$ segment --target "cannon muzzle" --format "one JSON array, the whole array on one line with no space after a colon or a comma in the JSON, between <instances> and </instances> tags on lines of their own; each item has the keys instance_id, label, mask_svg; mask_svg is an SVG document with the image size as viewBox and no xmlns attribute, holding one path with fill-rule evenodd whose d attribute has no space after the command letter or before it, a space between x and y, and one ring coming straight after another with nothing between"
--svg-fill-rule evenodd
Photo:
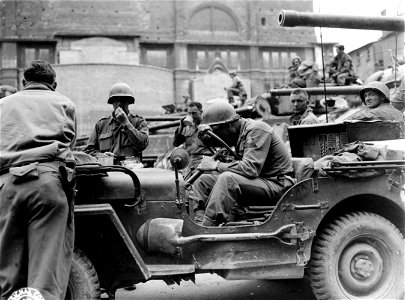
<instances>
[{"instance_id":1,"label":"cannon muzzle","mask_svg":"<svg viewBox=\"0 0 405 300\"><path fill-rule=\"evenodd\" d=\"M339 15L320 14L294 11L292 10L282 10L279 14L278 20L280 27L293 27L297 26L316 27L344 28L351 29L377 30L386 31L390 31L405 32L405 22L404 18L400 17L357 16Z\"/></svg>"}]
</instances>

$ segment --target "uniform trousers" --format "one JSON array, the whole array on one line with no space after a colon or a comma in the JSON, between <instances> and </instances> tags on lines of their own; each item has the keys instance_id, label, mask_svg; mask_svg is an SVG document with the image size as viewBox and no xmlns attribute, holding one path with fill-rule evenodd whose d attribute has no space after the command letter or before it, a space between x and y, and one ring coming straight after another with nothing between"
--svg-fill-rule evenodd
<instances>
[{"instance_id":1,"label":"uniform trousers","mask_svg":"<svg viewBox=\"0 0 405 300\"><path fill-rule=\"evenodd\" d=\"M15 291L24 287L30 287L39 290L46 300L51 299L64 299L68 282L73 252L74 239L73 204L68 202L68 198L63 188L59 167L62 163L56 162L37 165L37 178L22 179L18 183L14 175L7 173L0 176L0 299L6 299Z\"/></svg>"},{"instance_id":2,"label":"uniform trousers","mask_svg":"<svg viewBox=\"0 0 405 300\"><path fill-rule=\"evenodd\" d=\"M271 180L260 178L250 179L244 176L231 172L216 173L216 172L212 174L202 174L196 181L193 186L194 198L193 208L196 223L203 221L203 225L210 226L218 225L229 220L232 210L235 206L244 207L251 205L274 205L278 200L282 194L284 189L283 179L278 180L275 178Z\"/></svg>"},{"instance_id":3,"label":"uniform trousers","mask_svg":"<svg viewBox=\"0 0 405 300\"><path fill-rule=\"evenodd\" d=\"M241 95L246 95L246 92L242 90L234 88L228 88L227 91L227 96L229 101L231 102L235 101L234 100L233 96L236 96L241 97Z\"/></svg>"}]
</instances>

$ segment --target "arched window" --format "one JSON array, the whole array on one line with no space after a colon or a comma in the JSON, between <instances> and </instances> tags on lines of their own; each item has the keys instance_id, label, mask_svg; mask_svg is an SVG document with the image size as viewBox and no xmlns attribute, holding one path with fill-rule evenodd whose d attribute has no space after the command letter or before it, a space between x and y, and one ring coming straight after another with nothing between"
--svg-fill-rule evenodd
<instances>
[{"instance_id":1,"label":"arched window","mask_svg":"<svg viewBox=\"0 0 405 300\"><path fill-rule=\"evenodd\" d=\"M189 29L193 31L212 32L210 33L221 32L232 32L237 33L239 25L238 26L237 20L230 10L217 4L210 4L202 7L198 7L192 15L189 22Z\"/></svg>"}]
</instances>

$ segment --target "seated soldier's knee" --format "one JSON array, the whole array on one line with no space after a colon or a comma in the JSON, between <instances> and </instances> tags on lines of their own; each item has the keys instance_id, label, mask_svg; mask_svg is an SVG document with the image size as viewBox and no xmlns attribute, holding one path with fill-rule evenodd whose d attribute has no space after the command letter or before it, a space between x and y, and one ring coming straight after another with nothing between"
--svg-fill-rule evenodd
<instances>
[{"instance_id":1,"label":"seated soldier's knee","mask_svg":"<svg viewBox=\"0 0 405 300\"><path fill-rule=\"evenodd\" d=\"M241 176L237 174L232 172L227 171L220 174L217 180L217 184L226 184L224 185L234 184L236 181L235 176Z\"/></svg>"}]
</instances>

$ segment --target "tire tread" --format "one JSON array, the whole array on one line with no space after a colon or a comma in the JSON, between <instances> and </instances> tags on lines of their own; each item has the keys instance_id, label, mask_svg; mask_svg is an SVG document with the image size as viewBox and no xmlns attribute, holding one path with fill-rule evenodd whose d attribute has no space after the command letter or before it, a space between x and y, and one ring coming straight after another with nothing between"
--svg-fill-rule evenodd
<instances>
[{"instance_id":1,"label":"tire tread","mask_svg":"<svg viewBox=\"0 0 405 300\"><path fill-rule=\"evenodd\" d=\"M332 300L336 297L326 288L327 284L327 272L325 266L325 262L328 261L328 245L336 236L341 230L354 223L366 220L374 219L378 219L378 221L383 223L390 227L398 234L402 237L402 235L398 229L390 222L384 218L376 214L362 211L351 212L340 217L325 226L318 236L316 238L312 246L311 259L309 266L309 271L308 273L312 289L315 295L318 300Z\"/></svg>"}]
</instances>

